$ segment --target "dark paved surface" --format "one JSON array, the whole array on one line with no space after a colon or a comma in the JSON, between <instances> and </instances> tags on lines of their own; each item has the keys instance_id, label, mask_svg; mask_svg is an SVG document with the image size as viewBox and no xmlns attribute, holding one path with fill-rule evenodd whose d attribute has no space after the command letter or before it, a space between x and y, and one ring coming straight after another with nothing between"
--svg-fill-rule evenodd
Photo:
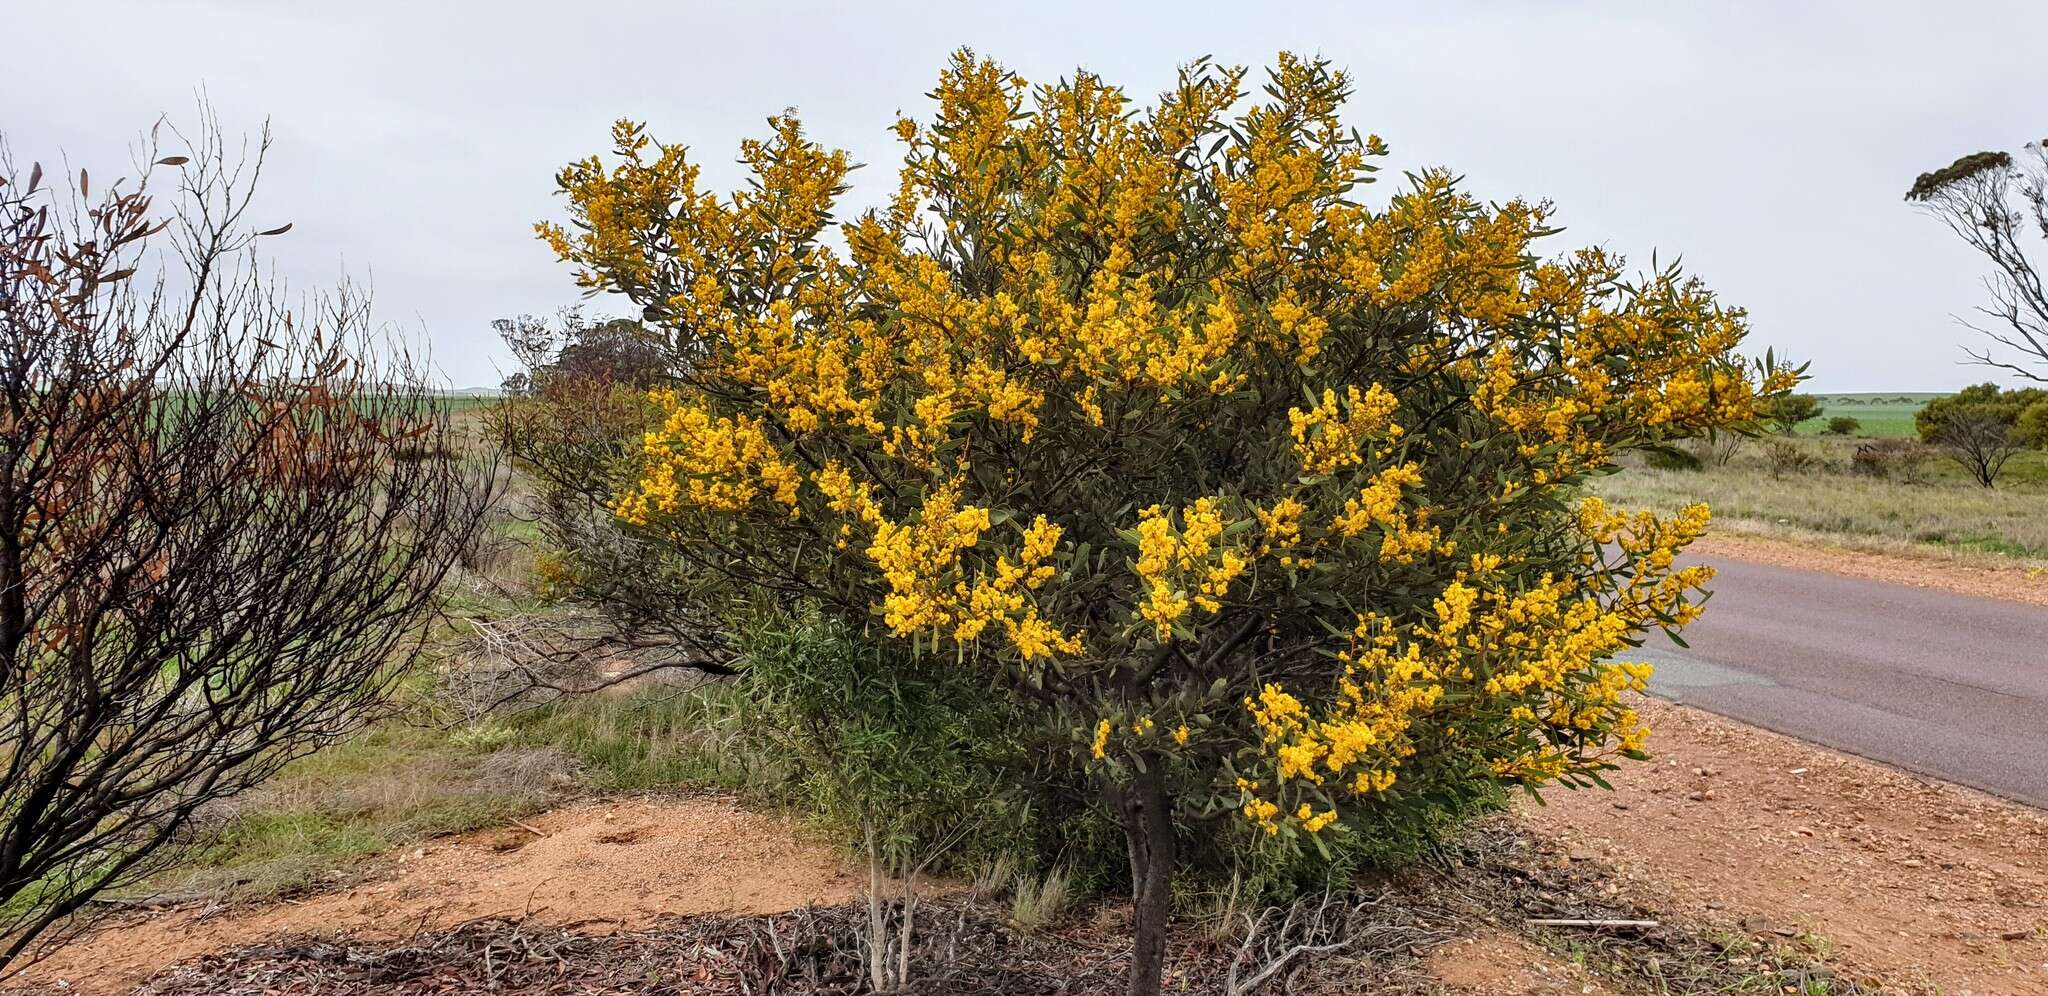
<instances>
[{"instance_id":1,"label":"dark paved surface","mask_svg":"<svg viewBox=\"0 0 2048 996\"><path fill-rule=\"evenodd\" d=\"M1679 649L1657 633L1637 655L1658 664L1653 693L1807 740L2048 809L2048 608L1717 558L1704 558L1719 569L1705 615L1683 633L1691 648Z\"/></svg>"}]
</instances>

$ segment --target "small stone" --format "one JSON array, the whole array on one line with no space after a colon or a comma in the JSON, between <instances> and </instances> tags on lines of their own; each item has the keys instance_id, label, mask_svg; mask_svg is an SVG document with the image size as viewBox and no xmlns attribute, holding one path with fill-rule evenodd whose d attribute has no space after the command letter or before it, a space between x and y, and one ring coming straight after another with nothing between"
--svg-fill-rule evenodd
<instances>
[{"instance_id":1,"label":"small stone","mask_svg":"<svg viewBox=\"0 0 2048 996\"><path fill-rule=\"evenodd\" d=\"M1695 791L1686 796L1691 801L1700 802L1705 801L1711 797L1708 793L1701 791Z\"/></svg>"},{"instance_id":2,"label":"small stone","mask_svg":"<svg viewBox=\"0 0 2048 996\"><path fill-rule=\"evenodd\" d=\"M2001 940L2012 941L2016 941L2025 940L2032 936L2032 930L2027 928L2021 928L2002 932L1999 936Z\"/></svg>"}]
</instances>

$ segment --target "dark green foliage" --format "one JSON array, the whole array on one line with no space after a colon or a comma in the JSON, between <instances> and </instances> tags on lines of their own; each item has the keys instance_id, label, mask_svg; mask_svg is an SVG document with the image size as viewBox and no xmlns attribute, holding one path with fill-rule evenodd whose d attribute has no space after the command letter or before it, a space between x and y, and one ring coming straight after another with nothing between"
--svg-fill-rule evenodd
<instances>
[{"instance_id":1,"label":"dark green foliage","mask_svg":"<svg viewBox=\"0 0 2048 996\"><path fill-rule=\"evenodd\" d=\"M1828 419L1826 430L1829 434L1845 436L1857 434L1862 428L1860 420L1849 416L1836 416Z\"/></svg>"},{"instance_id":2,"label":"dark green foliage","mask_svg":"<svg viewBox=\"0 0 2048 996\"><path fill-rule=\"evenodd\" d=\"M1194 859L1191 877L1220 883L1237 875L1241 897L1279 904L1332 889L1352 887L1361 875L1409 866L1436 853L1470 821L1496 811L1506 804L1507 796L1498 783L1477 779L1457 780L1437 779L1435 784L1410 787L1396 803L1379 805L1357 828L1341 825L1333 835L1314 841L1321 852L1263 845L1265 835L1255 826L1240 820L1227 820L1200 839L1186 843Z\"/></svg>"},{"instance_id":3,"label":"dark green foliage","mask_svg":"<svg viewBox=\"0 0 2048 996\"><path fill-rule=\"evenodd\" d=\"M1946 167L1920 174L1905 196L1908 201L1925 201L1948 185L1991 171L2002 171L2010 168L2013 161L2009 153L1997 151L1982 151L1961 157Z\"/></svg>"},{"instance_id":4,"label":"dark green foliage","mask_svg":"<svg viewBox=\"0 0 2048 996\"><path fill-rule=\"evenodd\" d=\"M1692 452L1675 447L1661 447L1645 450L1645 459L1650 467L1666 470L1698 471L1703 465L1701 458Z\"/></svg>"},{"instance_id":5,"label":"dark green foliage","mask_svg":"<svg viewBox=\"0 0 2048 996\"><path fill-rule=\"evenodd\" d=\"M999 698L981 687L974 672L932 655L904 658L884 668L863 659L897 651L821 617L761 620L740 642L748 665L743 680L752 716L746 734L768 741L792 762L796 790L817 822L844 843L859 846L870 831L891 868L912 868L937 852L946 852L942 865L962 866L998 854L1030 853L1029 830L1034 807L1003 776L1004 770L1029 761Z\"/></svg>"},{"instance_id":6,"label":"dark green foliage","mask_svg":"<svg viewBox=\"0 0 2048 996\"><path fill-rule=\"evenodd\" d=\"M1915 424L1921 439L1926 442L1934 442L1944 426L1964 416L1988 416L2008 426L2016 426L2022 413L2035 404L2048 399L2048 389L2036 388L2004 389L1994 383L1983 383L1966 388L1956 394L1931 400L1916 413Z\"/></svg>"},{"instance_id":7,"label":"dark green foliage","mask_svg":"<svg viewBox=\"0 0 2048 996\"><path fill-rule=\"evenodd\" d=\"M2015 422L2014 431L2016 440L2022 445L2039 449L2048 449L2048 396L2031 403L2021 411Z\"/></svg>"},{"instance_id":8,"label":"dark green foliage","mask_svg":"<svg viewBox=\"0 0 2048 996\"><path fill-rule=\"evenodd\" d=\"M2022 414L2048 397L2048 390L2037 388L2005 390L1990 382L1967 388L1957 394L1931 402L1916 415L1916 424L1922 439L1939 447L1944 454L1964 468L1981 487L1993 487L2008 460L2025 445L2018 424Z\"/></svg>"},{"instance_id":9,"label":"dark green foliage","mask_svg":"<svg viewBox=\"0 0 2048 996\"><path fill-rule=\"evenodd\" d=\"M1004 857L1026 870L1064 866L1086 890L1115 891L1126 887L1129 872L1123 830L1095 787L1048 761L1026 736L1032 729L1010 698L991 694L975 673L940 655L908 656L881 668L861 656L896 652L831 620L806 616L761 619L740 642L748 665L737 687L744 695L749 754L775 753L786 761L789 784L772 788L849 851L862 848L871 826L887 867L903 870L935 856L931 869L967 871ZM1228 812L1181 830L1180 861L1193 889L1236 887L1241 897L1276 901L1347 884L1362 872L1405 865L1427 855L1468 820L1499 808L1505 796L1490 780L1444 778L1433 784L1414 784L1359 823L1370 831L1343 829L1320 839L1321 851L1269 846L1262 830Z\"/></svg>"},{"instance_id":10,"label":"dark green foliage","mask_svg":"<svg viewBox=\"0 0 2048 996\"><path fill-rule=\"evenodd\" d=\"M1801 393L1788 393L1765 399L1759 407L1764 420L1780 432L1789 433L1800 423L1821 415L1821 405L1819 399L1812 395Z\"/></svg>"}]
</instances>

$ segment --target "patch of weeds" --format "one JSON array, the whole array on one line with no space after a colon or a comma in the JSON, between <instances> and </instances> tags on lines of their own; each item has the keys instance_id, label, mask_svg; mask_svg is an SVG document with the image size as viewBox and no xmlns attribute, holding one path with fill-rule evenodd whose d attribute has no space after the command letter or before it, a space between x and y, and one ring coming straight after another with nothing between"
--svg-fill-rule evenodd
<instances>
[{"instance_id":1,"label":"patch of weeds","mask_svg":"<svg viewBox=\"0 0 2048 996\"><path fill-rule=\"evenodd\" d=\"M519 733L510 725L499 720L487 718L476 722L465 724L451 731L449 735L449 746L469 752L484 753L502 748L512 743Z\"/></svg>"},{"instance_id":2,"label":"patch of weeds","mask_svg":"<svg viewBox=\"0 0 2048 996\"><path fill-rule=\"evenodd\" d=\"M1950 539L1949 544L1958 548L1969 551L1994 554L2013 557L2026 557L2035 552L2022 545L1996 536L1977 535Z\"/></svg>"},{"instance_id":3,"label":"patch of weeds","mask_svg":"<svg viewBox=\"0 0 2048 996\"><path fill-rule=\"evenodd\" d=\"M1036 933L1059 921L1074 901L1073 884L1067 869L1056 866L1040 876L1025 875L1017 878L1010 911L1010 921L1013 927L1027 934Z\"/></svg>"},{"instance_id":4,"label":"patch of weeds","mask_svg":"<svg viewBox=\"0 0 2048 996\"><path fill-rule=\"evenodd\" d=\"M181 864L147 883L143 892L172 898L225 897L256 900L303 893L327 883L358 877L362 860L436 836L485 828L545 808L576 788L574 759L559 753L539 757L524 749L476 750L459 748L445 731L390 721L291 764L264 786L202 812L193 848Z\"/></svg>"},{"instance_id":5,"label":"patch of weeds","mask_svg":"<svg viewBox=\"0 0 2048 996\"><path fill-rule=\"evenodd\" d=\"M727 683L709 683L690 688L656 687L613 695L600 694L571 697L506 716L503 722L511 729L511 745L558 747L584 764L584 780L594 790L617 792L683 787L734 790L757 788L768 790L786 780L783 761L760 748L755 738L745 736L746 705L739 691Z\"/></svg>"}]
</instances>

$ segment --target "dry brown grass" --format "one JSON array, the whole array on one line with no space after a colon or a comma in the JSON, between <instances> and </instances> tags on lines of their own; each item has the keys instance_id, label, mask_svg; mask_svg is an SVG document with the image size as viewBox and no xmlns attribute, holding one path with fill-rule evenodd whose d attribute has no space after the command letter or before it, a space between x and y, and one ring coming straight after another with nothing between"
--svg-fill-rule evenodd
<instances>
[{"instance_id":1,"label":"dry brown grass","mask_svg":"<svg viewBox=\"0 0 2048 996\"><path fill-rule=\"evenodd\" d=\"M1995 557L2008 561L2036 561L2048 557L2048 484L2048 454L2028 453L1998 489L1989 490L1963 482L1931 464L1932 478L1922 484L1853 475L1846 470L1853 443L1834 440L1798 439L1791 444L1812 448L1820 466L1802 473L1773 476L1765 454L1753 446L1726 465L1691 471L1634 466L1594 483L1592 491L1620 505L1668 512L1700 500L1712 506L1717 526L1789 539L1814 538L1893 553L1935 552Z\"/></svg>"}]
</instances>

